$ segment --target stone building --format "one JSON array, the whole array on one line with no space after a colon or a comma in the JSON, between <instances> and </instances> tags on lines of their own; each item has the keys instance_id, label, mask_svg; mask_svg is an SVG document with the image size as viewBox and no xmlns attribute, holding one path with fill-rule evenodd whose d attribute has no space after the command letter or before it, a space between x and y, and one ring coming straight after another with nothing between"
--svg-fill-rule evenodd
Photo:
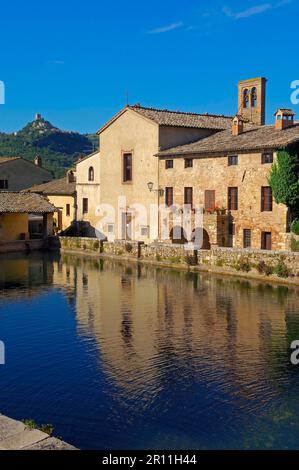
<instances>
[{"instance_id":1,"label":"stone building","mask_svg":"<svg viewBox=\"0 0 299 470\"><path fill-rule=\"evenodd\" d=\"M169 208L176 205L188 205L191 212L191 230L196 235L196 229L203 230L203 247L208 249L211 245L284 250L287 246L289 223L287 207L275 203L268 181L270 171L279 149L289 148L299 142L299 125L294 122L294 113L286 109L279 109L275 115L275 125L265 125L266 79L261 77L241 81L238 85L238 113L233 117L218 115L188 113L135 106L126 106L99 130L100 151L88 156L77 163L77 187L78 205L77 220L86 225L87 235L99 235L111 241L118 239L150 242L157 240L178 243L186 242L185 227L177 225L172 214L166 221L151 209L162 204ZM204 213L200 226L195 220L195 207L203 208ZM113 214L108 214L104 207L113 207Z\"/></svg>"},{"instance_id":2,"label":"stone building","mask_svg":"<svg viewBox=\"0 0 299 470\"><path fill-rule=\"evenodd\" d=\"M40 195L27 192L16 192L0 191L0 252L19 251L23 251L29 249L38 249L43 247L47 238L53 234L53 215L56 209L47 199Z\"/></svg>"},{"instance_id":3,"label":"stone building","mask_svg":"<svg viewBox=\"0 0 299 470\"><path fill-rule=\"evenodd\" d=\"M76 182L77 204L77 215L78 227L85 236L95 236L96 225L99 219L97 215L97 208L100 203L100 152L97 151L89 155L78 160L76 164Z\"/></svg>"},{"instance_id":4,"label":"stone building","mask_svg":"<svg viewBox=\"0 0 299 470\"><path fill-rule=\"evenodd\" d=\"M26 189L34 185L48 182L53 179L51 172L42 167L42 163L41 159L38 155L33 163L20 157L0 157L0 190L19 191Z\"/></svg>"},{"instance_id":5,"label":"stone building","mask_svg":"<svg viewBox=\"0 0 299 470\"><path fill-rule=\"evenodd\" d=\"M54 205L57 209L54 215L54 220L53 218L54 226L56 231L65 231L76 221L76 185L74 171L69 171L65 177L42 184L31 187L29 191L46 196L50 203Z\"/></svg>"},{"instance_id":6,"label":"stone building","mask_svg":"<svg viewBox=\"0 0 299 470\"><path fill-rule=\"evenodd\" d=\"M275 113L276 125L258 126L244 123L239 115L233 119L232 129L220 132L213 136L205 138L193 143L158 152L160 183L165 193L165 201L167 205L186 204L204 208L204 219L203 223L205 248L208 248L211 244L244 248L283 250L288 248L289 216L287 207L274 201L271 188L268 181L270 171L279 149L294 150L294 146L299 145L299 124L294 123L293 114L290 110L280 109ZM168 229L171 237L172 225Z\"/></svg>"},{"instance_id":7,"label":"stone building","mask_svg":"<svg viewBox=\"0 0 299 470\"><path fill-rule=\"evenodd\" d=\"M158 160L153 156L159 151L172 146L195 141L230 127L231 118L224 116L177 112L135 106L126 106L98 131L100 139L100 152L78 164L77 170L78 214L79 220L84 217L79 207L87 204L78 194L84 181L80 182L81 166L84 170L85 179L92 158L98 163L93 165L97 170L88 200L88 214L86 212L85 218L97 227L97 231L110 240L119 239L136 239L144 241L149 241L157 238L158 234L151 231L150 206L158 204L159 182L159 169ZM90 200L96 196L102 204L106 204L114 208L115 216L111 219L104 213L95 215L95 209ZM145 208L145 214L140 215L139 204ZM100 183L100 187L95 185Z\"/></svg>"}]
</instances>

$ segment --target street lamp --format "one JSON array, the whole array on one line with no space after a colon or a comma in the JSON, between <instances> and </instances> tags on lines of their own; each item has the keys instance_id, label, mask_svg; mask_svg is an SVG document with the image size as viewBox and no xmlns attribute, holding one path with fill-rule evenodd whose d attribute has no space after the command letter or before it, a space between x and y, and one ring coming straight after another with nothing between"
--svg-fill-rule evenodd
<instances>
[{"instance_id":1,"label":"street lamp","mask_svg":"<svg viewBox=\"0 0 299 470\"><path fill-rule=\"evenodd\" d=\"M158 196L163 196L164 192L164 190L162 188L154 189L154 183L150 181L150 182L147 183L148 188L150 192L156 192L160 195Z\"/></svg>"},{"instance_id":2,"label":"street lamp","mask_svg":"<svg viewBox=\"0 0 299 470\"><path fill-rule=\"evenodd\" d=\"M153 186L154 186L153 182L148 182L147 185L150 192L154 191L153 190Z\"/></svg>"}]
</instances>

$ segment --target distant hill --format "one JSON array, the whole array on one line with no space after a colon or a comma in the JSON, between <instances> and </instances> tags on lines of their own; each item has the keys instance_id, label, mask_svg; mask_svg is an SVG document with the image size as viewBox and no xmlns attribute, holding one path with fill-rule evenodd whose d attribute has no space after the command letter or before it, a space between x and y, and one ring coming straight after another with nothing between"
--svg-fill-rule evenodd
<instances>
[{"instance_id":1,"label":"distant hill","mask_svg":"<svg viewBox=\"0 0 299 470\"><path fill-rule=\"evenodd\" d=\"M98 145L98 138L96 134L89 134L83 135L76 132L68 132L60 130L44 119L38 114L35 120L29 123L21 130L12 134L0 133L0 156L20 156L33 162L36 155L40 155L42 158L43 166L53 172L56 178L64 175L67 168L71 167L80 155L86 155L97 149Z\"/></svg>"}]
</instances>

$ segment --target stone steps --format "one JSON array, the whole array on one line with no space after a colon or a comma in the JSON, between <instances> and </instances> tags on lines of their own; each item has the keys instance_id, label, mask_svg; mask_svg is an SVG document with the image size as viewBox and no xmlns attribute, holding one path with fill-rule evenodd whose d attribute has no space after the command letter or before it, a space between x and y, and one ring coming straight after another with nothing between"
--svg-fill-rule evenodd
<instances>
[{"instance_id":1,"label":"stone steps","mask_svg":"<svg viewBox=\"0 0 299 470\"><path fill-rule=\"evenodd\" d=\"M0 415L0 450L77 450L75 447L45 433L37 429L28 428L24 423L7 417L3 415Z\"/></svg>"}]
</instances>

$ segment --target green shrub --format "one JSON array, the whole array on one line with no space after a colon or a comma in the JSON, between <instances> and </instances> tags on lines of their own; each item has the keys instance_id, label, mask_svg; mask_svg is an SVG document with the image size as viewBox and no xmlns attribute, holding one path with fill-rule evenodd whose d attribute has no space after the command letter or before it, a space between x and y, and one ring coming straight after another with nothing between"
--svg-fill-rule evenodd
<instances>
[{"instance_id":1,"label":"green shrub","mask_svg":"<svg viewBox=\"0 0 299 470\"><path fill-rule=\"evenodd\" d=\"M128 243L125 244L125 249L127 253L132 253L133 249L133 248L132 244Z\"/></svg>"},{"instance_id":2,"label":"green shrub","mask_svg":"<svg viewBox=\"0 0 299 470\"><path fill-rule=\"evenodd\" d=\"M185 257L185 261L187 265L192 266L196 266L197 264L197 257L195 255L187 254Z\"/></svg>"},{"instance_id":3,"label":"green shrub","mask_svg":"<svg viewBox=\"0 0 299 470\"><path fill-rule=\"evenodd\" d=\"M156 261L161 261L162 259L161 255L157 254L156 255Z\"/></svg>"},{"instance_id":4,"label":"green shrub","mask_svg":"<svg viewBox=\"0 0 299 470\"><path fill-rule=\"evenodd\" d=\"M299 240L296 240L293 236L291 239L291 251L295 252L299 252Z\"/></svg>"},{"instance_id":5,"label":"green shrub","mask_svg":"<svg viewBox=\"0 0 299 470\"><path fill-rule=\"evenodd\" d=\"M98 250L100 246L99 242L97 241L95 241L93 245L93 249L96 250Z\"/></svg>"},{"instance_id":6,"label":"green shrub","mask_svg":"<svg viewBox=\"0 0 299 470\"><path fill-rule=\"evenodd\" d=\"M33 419L27 419L23 420L23 422L26 427L33 430L33 429L37 429L49 435L52 435L54 431L54 429L53 425L49 424L43 424L39 426Z\"/></svg>"},{"instance_id":7,"label":"green shrub","mask_svg":"<svg viewBox=\"0 0 299 470\"><path fill-rule=\"evenodd\" d=\"M294 234L299 235L299 219L295 219L297 220L294 220L291 226L291 230Z\"/></svg>"},{"instance_id":8,"label":"green shrub","mask_svg":"<svg viewBox=\"0 0 299 470\"><path fill-rule=\"evenodd\" d=\"M224 265L224 261L221 259L217 259L216 264L216 266L221 267Z\"/></svg>"},{"instance_id":9,"label":"green shrub","mask_svg":"<svg viewBox=\"0 0 299 470\"><path fill-rule=\"evenodd\" d=\"M234 268L238 271L250 272L248 271L250 271L252 267L247 258L241 258L234 264Z\"/></svg>"},{"instance_id":10,"label":"green shrub","mask_svg":"<svg viewBox=\"0 0 299 470\"><path fill-rule=\"evenodd\" d=\"M287 266L282 258L281 257L279 261L277 264L274 269L274 273L278 275L277 276L282 278L286 278L290 276L290 272Z\"/></svg>"},{"instance_id":11,"label":"green shrub","mask_svg":"<svg viewBox=\"0 0 299 470\"><path fill-rule=\"evenodd\" d=\"M181 259L179 256L173 256L169 258L169 261L172 263L176 264L180 263Z\"/></svg>"},{"instance_id":12,"label":"green shrub","mask_svg":"<svg viewBox=\"0 0 299 470\"><path fill-rule=\"evenodd\" d=\"M257 266L257 271L261 274L268 276L272 274L273 274L273 267L270 267L272 266L266 264L265 261L260 261Z\"/></svg>"}]
</instances>

